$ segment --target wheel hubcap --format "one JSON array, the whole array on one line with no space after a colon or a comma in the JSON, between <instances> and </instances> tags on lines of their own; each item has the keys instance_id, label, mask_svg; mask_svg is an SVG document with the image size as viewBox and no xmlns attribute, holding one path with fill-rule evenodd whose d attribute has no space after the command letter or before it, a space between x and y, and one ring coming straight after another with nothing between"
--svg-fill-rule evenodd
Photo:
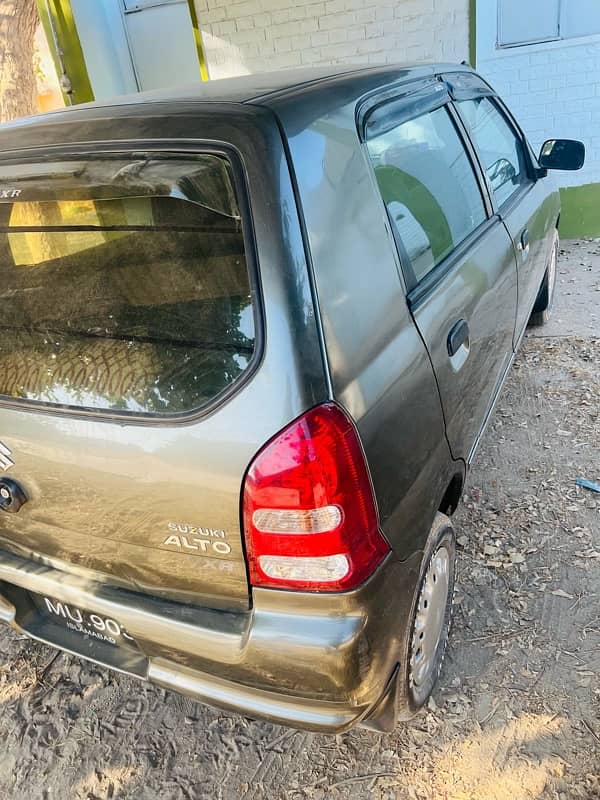
<instances>
[{"instance_id":1,"label":"wheel hubcap","mask_svg":"<svg viewBox=\"0 0 600 800\"><path fill-rule=\"evenodd\" d=\"M450 573L450 556L446 547L442 546L432 556L420 591L411 645L410 664L410 683L417 687L423 685L429 678L436 662L436 654L443 631L448 597Z\"/></svg>"}]
</instances>

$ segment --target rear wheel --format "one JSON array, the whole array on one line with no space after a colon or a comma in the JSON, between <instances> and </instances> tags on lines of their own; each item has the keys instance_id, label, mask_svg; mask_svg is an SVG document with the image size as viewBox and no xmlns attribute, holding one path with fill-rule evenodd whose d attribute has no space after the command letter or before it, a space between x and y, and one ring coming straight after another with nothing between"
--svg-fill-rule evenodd
<instances>
[{"instance_id":1,"label":"rear wheel","mask_svg":"<svg viewBox=\"0 0 600 800\"><path fill-rule=\"evenodd\" d=\"M554 297L556 282L557 258L558 258L559 242L558 232L555 231L552 249L548 266L529 321L530 326L542 326L548 321L552 308Z\"/></svg>"},{"instance_id":2,"label":"rear wheel","mask_svg":"<svg viewBox=\"0 0 600 800\"><path fill-rule=\"evenodd\" d=\"M405 678L404 708L399 708L399 719L406 719L415 714L427 701L437 681L446 651L451 620L455 578L455 535L451 520L445 515L438 513L432 527L415 597L413 614L409 637Z\"/></svg>"}]
</instances>

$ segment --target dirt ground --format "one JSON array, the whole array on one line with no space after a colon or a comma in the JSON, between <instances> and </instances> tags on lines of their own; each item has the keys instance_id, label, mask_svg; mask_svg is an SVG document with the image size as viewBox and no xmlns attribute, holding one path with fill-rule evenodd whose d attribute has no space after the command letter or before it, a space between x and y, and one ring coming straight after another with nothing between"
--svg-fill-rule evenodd
<instances>
[{"instance_id":1,"label":"dirt ground","mask_svg":"<svg viewBox=\"0 0 600 800\"><path fill-rule=\"evenodd\" d=\"M528 335L474 466L456 522L459 538L459 582L449 651L438 689L425 712L387 737L359 729L336 737L297 732L210 709L184 698L88 664L0 629L0 800L108 800L112 798L183 800L312 800L344 798L355 800L570 800L600 798L600 497L575 485L576 477L600 481L600 241L568 242L560 264L557 307L551 325Z\"/></svg>"}]
</instances>

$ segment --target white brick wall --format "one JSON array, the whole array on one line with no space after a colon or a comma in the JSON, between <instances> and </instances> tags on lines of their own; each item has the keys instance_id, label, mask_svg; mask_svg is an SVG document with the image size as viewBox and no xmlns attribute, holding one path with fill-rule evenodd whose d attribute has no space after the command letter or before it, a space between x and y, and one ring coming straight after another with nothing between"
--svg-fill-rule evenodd
<instances>
[{"instance_id":1,"label":"white brick wall","mask_svg":"<svg viewBox=\"0 0 600 800\"><path fill-rule=\"evenodd\" d=\"M545 139L555 137L573 138L585 141L587 153L585 167L579 172L555 172L560 186L570 186L600 182L600 35L590 36L540 44L501 49L496 49L496 0L478 0L477 19L477 68L504 97L537 151Z\"/></svg>"},{"instance_id":2,"label":"white brick wall","mask_svg":"<svg viewBox=\"0 0 600 800\"><path fill-rule=\"evenodd\" d=\"M468 0L295 0L245 0L241 2L226 0L195 0L211 79L246 73L317 64L410 62L439 60L460 61L468 58Z\"/></svg>"}]
</instances>

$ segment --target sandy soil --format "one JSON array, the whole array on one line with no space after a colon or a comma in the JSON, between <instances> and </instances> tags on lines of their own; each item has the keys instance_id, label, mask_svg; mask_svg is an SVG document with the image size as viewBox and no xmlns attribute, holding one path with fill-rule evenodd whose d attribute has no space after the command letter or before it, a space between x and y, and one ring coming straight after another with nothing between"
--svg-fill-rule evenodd
<instances>
[{"instance_id":1,"label":"sandy soil","mask_svg":"<svg viewBox=\"0 0 600 800\"><path fill-rule=\"evenodd\" d=\"M7 629L0 629L0 798L104 800L123 798L286 800L351 798L355 800L526 800L570 800L600 798L600 497L575 485L577 476L600 481L600 242L570 242L560 263L558 302L552 325L528 336L473 469L456 522L459 536L459 580L455 621L441 682L425 712L387 737L359 729L334 738L296 732L211 709L22 639Z\"/></svg>"}]
</instances>

